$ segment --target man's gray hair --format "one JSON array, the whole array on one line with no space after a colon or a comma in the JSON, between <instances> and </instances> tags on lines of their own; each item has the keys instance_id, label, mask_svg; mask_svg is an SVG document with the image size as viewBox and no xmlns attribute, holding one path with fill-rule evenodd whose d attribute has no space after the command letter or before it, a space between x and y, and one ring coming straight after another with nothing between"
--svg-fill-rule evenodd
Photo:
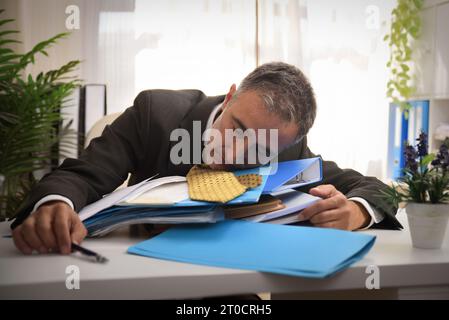
<instances>
[{"instance_id":1,"label":"man's gray hair","mask_svg":"<svg viewBox=\"0 0 449 320\"><path fill-rule=\"evenodd\" d=\"M282 119L288 122L296 122L299 130L296 142L304 137L312 126L316 116L316 102L311 85L305 75L296 67L287 63L277 62L272 62L261 65L244 78L239 87L236 96L241 92L248 91L256 91L260 96L268 109L278 115Z\"/></svg>"}]
</instances>

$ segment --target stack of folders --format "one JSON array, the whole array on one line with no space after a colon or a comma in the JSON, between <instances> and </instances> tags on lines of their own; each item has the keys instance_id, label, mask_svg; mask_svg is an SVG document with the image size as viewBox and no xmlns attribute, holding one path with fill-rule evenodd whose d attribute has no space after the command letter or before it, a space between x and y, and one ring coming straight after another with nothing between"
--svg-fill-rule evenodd
<instances>
[{"instance_id":1,"label":"stack of folders","mask_svg":"<svg viewBox=\"0 0 449 320\"><path fill-rule=\"evenodd\" d=\"M177 176L164 177L156 179L152 177L132 186L118 190L87 206L80 213L80 217L87 229L90 236L100 236L126 225L147 223L159 224L213 223L228 219L242 219L255 222L267 222L281 224L290 224L301 220L298 212L320 199L293 189L320 181L322 177L321 159L317 157L308 159L280 162L274 165L244 170L234 171L236 175L255 173L262 175L262 182L258 187L248 190L240 196L228 202L224 206L209 202L189 200L187 182L185 177Z\"/></svg>"},{"instance_id":2,"label":"stack of folders","mask_svg":"<svg viewBox=\"0 0 449 320\"><path fill-rule=\"evenodd\" d=\"M301 215L299 211L318 200L318 198L294 190L294 188L321 181L321 163L319 159L306 159L279 163L263 180L263 184L257 190L251 189L241 196L221 207L209 207L212 211L219 210L226 220L207 224L185 224L171 227L162 233L128 248L128 253L141 256L210 266L249 270L310 278L321 278L328 277L347 268L364 257L374 244L376 237L366 234L331 229L278 225L301 221ZM195 212L199 213L200 208L207 212L207 205L202 206L182 196L176 197L175 191L168 200L164 194L154 193L157 187L151 192L141 193L141 197L126 200L126 206L153 203L169 202L166 211L178 207L185 212L184 219ZM168 215L159 215L165 219ZM258 171L262 176L266 173ZM155 211L164 210L159 207Z\"/></svg>"}]
</instances>

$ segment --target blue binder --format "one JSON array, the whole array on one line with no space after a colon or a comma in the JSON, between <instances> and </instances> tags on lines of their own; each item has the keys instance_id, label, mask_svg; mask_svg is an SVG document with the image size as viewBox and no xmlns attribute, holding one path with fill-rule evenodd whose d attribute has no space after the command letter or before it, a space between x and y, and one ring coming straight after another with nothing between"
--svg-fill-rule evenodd
<instances>
[{"instance_id":1,"label":"blue binder","mask_svg":"<svg viewBox=\"0 0 449 320\"><path fill-rule=\"evenodd\" d=\"M387 174L389 178L396 180L403 176L403 170L405 166L405 159L404 154L406 143L412 145L416 145L416 141L421 131L429 135L429 100L415 100L409 102L411 106L408 117L401 111L398 105L390 104L389 117L388 155L387 160Z\"/></svg>"},{"instance_id":2,"label":"blue binder","mask_svg":"<svg viewBox=\"0 0 449 320\"><path fill-rule=\"evenodd\" d=\"M269 175L265 186L263 190L264 195L288 189L296 188L321 181L323 177L322 168L322 161L320 157L280 162L272 167L276 170L276 171Z\"/></svg>"}]
</instances>

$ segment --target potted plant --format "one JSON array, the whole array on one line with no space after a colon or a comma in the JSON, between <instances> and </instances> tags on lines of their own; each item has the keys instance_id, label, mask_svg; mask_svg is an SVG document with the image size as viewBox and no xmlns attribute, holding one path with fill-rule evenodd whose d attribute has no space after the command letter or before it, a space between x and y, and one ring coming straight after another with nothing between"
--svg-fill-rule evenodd
<instances>
[{"instance_id":1,"label":"potted plant","mask_svg":"<svg viewBox=\"0 0 449 320\"><path fill-rule=\"evenodd\" d=\"M39 73L36 77L26 73L26 67L33 63L38 55L48 55L46 50L62 38L67 36L66 32L34 45L31 51L23 54L15 52L10 45L18 42L10 36L18 31L13 30L0 30L0 221L13 216L29 191L37 181L34 175L36 170L47 169L73 146L73 141L65 138L73 139L75 132L69 129L70 122L62 128L61 124L65 116L62 109L71 93L79 84L79 80L69 75L78 66L79 60L71 61L57 69ZM14 20L8 19L0 19L0 26L4 26Z\"/></svg>"},{"instance_id":2,"label":"potted plant","mask_svg":"<svg viewBox=\"0 0 449 320\"><path fill-rule=\"evenodd\" d=\"M390 186L384 195L394 206L399 207L400 203L406 202L406 210L413 246L417 248L432 249L440 248L442 245L449 218L449 152L448 145L443 143L436 155L427 153L428 148L427 137L426 133L420 133L417 146L407 145L405 149L406 164L403 177L399 179L397 183Z\"/></svg>"}]
</instances>

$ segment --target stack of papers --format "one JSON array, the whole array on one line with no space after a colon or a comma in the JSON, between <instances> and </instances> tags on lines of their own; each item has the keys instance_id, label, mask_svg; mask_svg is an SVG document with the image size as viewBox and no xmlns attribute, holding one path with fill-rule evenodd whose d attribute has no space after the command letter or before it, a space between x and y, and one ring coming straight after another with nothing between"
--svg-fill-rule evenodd
<instances>
[{"instance_id":1,"label":"stack of papers","mask_svg":"<svg viewBox=\"0 0 449 320\"><path fill-rule=\"evenodd\" d=\"M288 275L315 278L324 278L344 269L362 258L374 244L376 237L365 234L329 229L256 223L240 220L226 220L215 224L201 225L186 225L174 227L153 238L134 245L128 249L128 253L149 257L212 266L251 270Z\"/></svg>"},{"instance_id":2,"label":"stack of papers","mask_svg":"<svg viewBox=\"0 0 449 320\"><path fill-rule=\"evenodd\" d=\"M272 195L281 201L284 206L284 208L266 213L245 218L245 220L255 222L265 222L281 224L289 224L297 222L302 221L300 211L320 200L321 198L305 193L301 192L291 189L285 189Z\"/></svg>"},{"instance_id":3,"label":"stack of papers","mask_svg":"<svg viewBox=\"0 0 449 320\"><path fill-rule=\"evenodd\" d=\"M164 208L160 209L156 208L147 208L140 206L130 206L124 207L118 206L114 206L100 212L91 218L83 222L88 231L89 236L93 237L98 236L102 236L118 228L129 225L138 224L169 224L192 223L214 223L218 221L224 220L224 214L222 208L214 206L206 206L193 209L191 208Z\"/></svg>"},{"instance_id":4,"label":"stack of papers","mask_svg":"<svg viewBox=\"0 0 449 320\"><path fill-rule=\"evenodd\" d=\"M191 200L188 195L188 189L185 177L177 176L170 176L157 179L150 178L132 186L118 190L87 206L80 211L80 217L88 231L89 236L102 236L120 227L133 224L151 223L156 224L205 223L214 223L224 219L223 209L215 203ZM231 205L237 205L249 203L258 203L268 177L268 171L261 167L233 172L237 175L254 173L262 175L262 182L258 187L250 189L243 194L227 203Z\"/></svg>"},{"instance_id":5,"label":"stack of papers","mask_svg":"<svg viewBox=\"0 0 449 320\"><path fill-rule=\"evenodd\" d=\"M83 208L79 214L81 220L85 224L90 236L103 235L119 227L130 224L147 223L175 224L182 223L214 223L224 219L223 210L215 203L191 200L189 197L186 177L176 176L169 176L156 179L149 178L135 185L118 190ZM247 211L244 216L248 217L253 216L251 220L260 222L267 221L277 223L285 221L295 222L299 215L293 213L303 209L318 199L318 198L289 189L299 187L322 180L321 157L313 158L282 162L257 168L235 171L234 175L257 174L262 175L262 182L258 187L250 189L238 197L226 203L226 206L253 204L258 203L262 194L274 194L289 192L291 196L285 196L276 208L269 208L273 212L266 213L259 211L257 216Z\"/></svg>"}]
</instances>

